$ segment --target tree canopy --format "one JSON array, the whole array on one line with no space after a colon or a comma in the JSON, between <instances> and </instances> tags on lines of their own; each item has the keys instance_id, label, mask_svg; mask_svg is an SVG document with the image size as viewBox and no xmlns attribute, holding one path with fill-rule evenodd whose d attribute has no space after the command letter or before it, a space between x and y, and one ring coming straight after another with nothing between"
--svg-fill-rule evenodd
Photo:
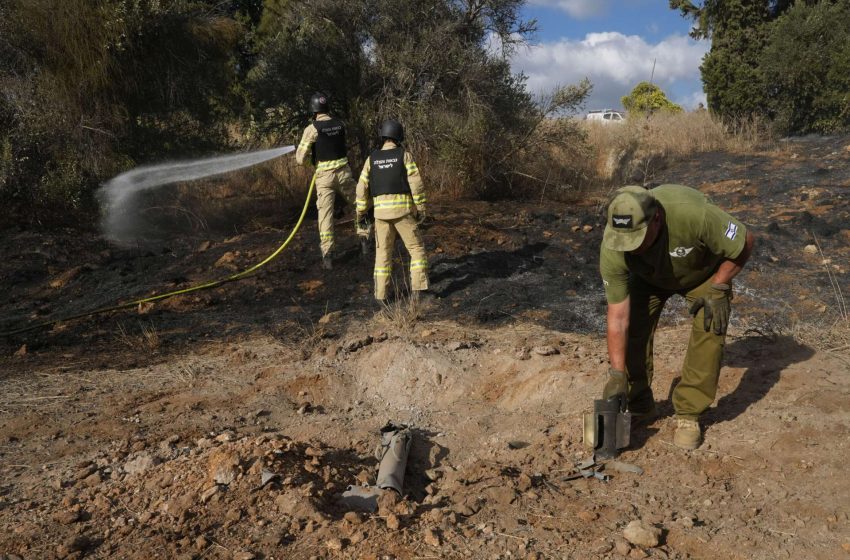
<instances>
[{"instance_id":1,"label":"tree canopy","mask_svg":"<svg viewBox=\"0 0 850 560\"><path fill-rule=\"evenodd\" d=\"M670 7L693 21L692 36L711 40L711 49L702 62L701 71L710 111L729 119L747 118L757 115L769 118L781 133L832 132L850 129L847 49L850 44L850 2L834 0L705 0L699 3L688 0L670 0Z\"/></svg>"},{"instance_id":2,"label":"tree canopy","mask_svg":"<svg viewBox=\"0 0 850 560\"><path fill-rule=\"evenodd\" d=\"M123 169L157 159L294 142L309 118L305 102L316 90L329 94L333 111L347 121L355 162L372 147L378 122L389 116L401 119L410 132L410 146L442 161L482 196L513 179L510 160L504 157L548 112L577 107L589 90L589 84L564 89L545 107L531 98L522 76L513 74L507 57L535 31L535 23L520 16L521 0L226 0L101 0L0 0L0 198L21 204L79 206L98 182Z\"/></svg>"},{"instance_id":3,"label":"tree canopy","mask_svg":"<svg viewBox=\"0 0 850 560\"><path fill-rule=\"evenodd\" d=\"M630 94L622 97L621 102L626 110L631 114L649 114L660 111L675 112L682 112L682 107L669 100L661 88L654 84L645 81L637 84Z\"/></svg>"}]
</instances>

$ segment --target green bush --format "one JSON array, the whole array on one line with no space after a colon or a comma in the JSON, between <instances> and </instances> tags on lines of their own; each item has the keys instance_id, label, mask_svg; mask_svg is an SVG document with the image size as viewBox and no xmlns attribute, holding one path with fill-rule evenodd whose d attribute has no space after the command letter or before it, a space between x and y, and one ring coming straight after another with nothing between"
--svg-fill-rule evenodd
<instances>
[{"instance_id":1,"label":"green bush","mask_svg":"<svg viewBox=\"0 0 850 560\"><path fill-rule=\"evenodd\" d=\"M631 114L638 115L644 115L659 112L681 112L683 108L669 100L661 88L649 82L639 82L629 95L622 97L621 102L626 110Z\"/></svg>"}]
</instances>

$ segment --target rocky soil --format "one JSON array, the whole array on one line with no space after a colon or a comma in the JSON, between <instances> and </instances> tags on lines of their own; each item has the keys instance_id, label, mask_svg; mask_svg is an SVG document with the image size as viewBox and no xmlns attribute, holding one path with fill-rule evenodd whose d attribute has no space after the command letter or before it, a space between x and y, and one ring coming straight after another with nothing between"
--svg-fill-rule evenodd
<instances>
[{"instance_id":1,"label":"rocky soil","mask_svg":"<svg viewBox=\"0 0 850 560\"><path fill-rule=\"evenodd\" d=\"M707 442L694 453L673 448L670 391L678 376L690 327L681 302L671 302L657 339L655 392L662 418L633 430L631 448L600 470L609 480L571 476L588 454L581 443L581 414L598 394L606 363L602 291L596 270L604 193L582 204L457 202L433 205L438 219L426 232L435 298L414 313L401 304L381 313L371 300L371 265L357 257L356 242L346 229L334 273L320 270L314 221L310 221L292 248L253 278L127 312L97 316L0 339L0 553L8 558L505 558L814 558L850 558L850 485L845 474L850 436L850 344L837 290L850 295L850 139L807 137L756 155L704 154L657 171L656 182L675 181L698 187L751 226L759 239L756 254L737 284L736 307L717 401L703 419ZM279 225L235 232L189 231L168 244L117 250L90 233L5 231L0 242L1 330L218 277L257 261L276 247L287 225ZM348 485L374 485L379 429L388 419L413 425L415 437L403 495L385 494L376 511L358 511L340 499Z\"/></svg>"}]
</instances>

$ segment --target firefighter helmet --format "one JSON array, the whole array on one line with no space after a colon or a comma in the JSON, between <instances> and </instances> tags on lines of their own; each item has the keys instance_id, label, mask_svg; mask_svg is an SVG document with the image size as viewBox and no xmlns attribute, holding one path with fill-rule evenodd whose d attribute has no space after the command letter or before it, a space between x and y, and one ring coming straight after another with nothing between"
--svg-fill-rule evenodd
<instances>
[{"instance_id":1,"label":"firefighter helmet","mask_svg":"<svg viewBox=\"0 0 850 560\"><path fill-rule=\"evenodd\" d=\"M379 133L382 138L387 138L395 140L401 143L404 139L404 130L401 123L394 119L387 119L380 125Z\"/></svg>"},{"instance_id":2,"label":"firefighter helmet","mask_svg":"<svg viewBox=\"0 0 850 560\"><path fill-rule=\"evenodd\" d=\"M309 103L309 108L312 113L320 113L328 111L328 100L326 95L320 92L315 92L311 97Z\"/></svg>"}]
</instances>

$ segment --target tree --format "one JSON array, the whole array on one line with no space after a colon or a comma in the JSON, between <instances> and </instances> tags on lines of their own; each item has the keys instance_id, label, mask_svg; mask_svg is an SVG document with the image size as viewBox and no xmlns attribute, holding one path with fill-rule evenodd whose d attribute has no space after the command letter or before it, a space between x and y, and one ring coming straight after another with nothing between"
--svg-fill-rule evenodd
<instances>
[{"instance_id":1,"label":"tree","mask_svg":"<svg viewBox=\"0 0 850 560\"><path fill-rule=\"evenodd\" d=\"M638 83L629 95L622 97L621 102L626 110L631 114L650 114L658 111L677 112L682 112L682 107L670 101L659 87L646 81Z\"/></svg>"},{"instance_id":2,"label":"tree","mask_svg":"<svg viewBox=\"0 0 850 560\"><path fill-rule=\"evenodd\" d=\"M703 60L701 72L709 108L715 113L728 118L738 118L756 114L764 114L768 112L767 86L760 64L769 33L769 23L787 9L792 0L704 0L699 7L689 0L670 0L670 7L679 11L683 16L694 20L695 24L691 33L694 38L710 39L712 43L710 51Z\"/></svg>"},{"instance_id":3,"label":"tree","mask_svg":"<svg viewBox=\"0 0 850 560\"><path fill-rule=\"evenodd\" d=\"M768 95L771 112L774 116L777 129L781 133L837 132L850 130L850 6L845 2L820 2L813 5L798 3L776 21L772 27L762 60L762 70L769 86Z\"/></svg>"}]
</instances>

